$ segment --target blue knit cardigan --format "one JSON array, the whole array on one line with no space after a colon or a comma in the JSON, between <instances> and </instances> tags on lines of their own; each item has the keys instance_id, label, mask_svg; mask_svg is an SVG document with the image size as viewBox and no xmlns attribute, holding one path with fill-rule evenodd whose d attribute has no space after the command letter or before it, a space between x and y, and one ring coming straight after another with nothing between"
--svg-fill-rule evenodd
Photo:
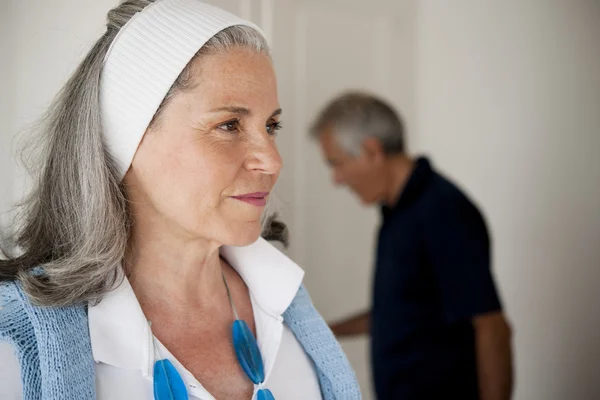
<instances>
[{"instance_id":1,"label":"blue knit cardigan","mask_svg":"<svg viewBox=\"0 0 600 400\"><path fill-rule=\"evenodd\" d=\"M17 282L0 283L0 340L8 341L15 347L17 356L21 366L24 400L95 400L95 365L92 354L86 307L82 306L62 307L63 308L33 306ZM305 288L301 287L283 316L285 321L315 365L320 383L323 400L360 400L361 396L354 372L339 345L323 320L315 309Z\"/></svg>"}]
</instances>

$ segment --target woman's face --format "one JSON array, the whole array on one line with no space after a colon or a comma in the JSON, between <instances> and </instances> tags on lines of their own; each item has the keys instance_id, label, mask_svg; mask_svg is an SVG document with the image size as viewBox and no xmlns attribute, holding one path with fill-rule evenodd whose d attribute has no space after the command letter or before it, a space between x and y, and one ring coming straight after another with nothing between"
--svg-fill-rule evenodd
<instances>
[{"instance_id":1,"label":"woman's face","mask_svg":"<svg viewBox=\"0 0 600 400\"><path fill-rule=\"evenodd\" d=\"M194 88L177 94L168 102L159 119L147 132L139 147L125 180L132 206L135 228L168 231L185 240L206 239L222 244L242 246L254 242L261 233L261 216L270 193L277 180L282 164L275 142L276 131L279 127L280 113L275 74L269 57L250 49L235 47L222 54L201 56L192 63Z\"/></svg>"}]
</instances>

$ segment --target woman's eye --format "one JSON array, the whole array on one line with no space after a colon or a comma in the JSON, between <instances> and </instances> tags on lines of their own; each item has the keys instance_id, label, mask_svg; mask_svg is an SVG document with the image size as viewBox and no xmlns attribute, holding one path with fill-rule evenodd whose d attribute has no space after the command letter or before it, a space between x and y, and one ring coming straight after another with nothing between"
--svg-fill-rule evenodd
<instances>
[{"instance_id":1,"label":"woman's eye","mask_svg":"<svg viewBox=\"0 0 600 400\"><path fill-rule=\"evenodd\" d=\"M275 122L273 122L267 125L267 133L271 134L269 135L274 135L276 134L278 130L282 129L282 123L279 121Z\"/></svg>"},{"instance_id":2,"label":"woman's eye","mask_svg":"<svg viewBox=\"0 0 600 400\"><path fill-rule=\"evenodd\" d=\"M239 121L237 120L232 120L218 126L218 128L227 132L235 132L239 131Z\"/></svg>"}]
</instances>

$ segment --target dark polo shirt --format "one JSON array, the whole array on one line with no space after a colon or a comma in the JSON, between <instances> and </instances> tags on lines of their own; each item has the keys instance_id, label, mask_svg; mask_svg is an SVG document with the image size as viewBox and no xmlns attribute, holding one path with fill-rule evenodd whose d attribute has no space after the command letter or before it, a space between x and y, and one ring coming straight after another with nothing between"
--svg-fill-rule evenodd
<instances>
[{"instance_id":1,"label":"dark polo shirt","mask_svg":"<svg viewBox=\"0 0 600 400\"><path fill-rule=\"evenodd\" d=\"M397 203L393 208L382 208L383 220L379 233L374 283L371 325L373 375L378 399L421 400L449 399L474 400L478 397L475 345L472 318L480 314L500 310L501 306L490 270L490 241L485 223L478 209L455 185L432 169L427 159L420 157Z\"/></svg>"}]
</instances>

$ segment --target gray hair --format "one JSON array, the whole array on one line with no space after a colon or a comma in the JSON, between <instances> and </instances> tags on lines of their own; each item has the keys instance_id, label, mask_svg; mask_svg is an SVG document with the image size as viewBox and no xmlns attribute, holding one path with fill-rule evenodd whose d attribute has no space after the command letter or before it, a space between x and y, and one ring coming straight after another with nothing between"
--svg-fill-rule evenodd
<instances>
[{"instance_id":1,"label":"gray hair","mask_svg":"<svg viewBox=\"0 0 600 400\"><path fill-rule=\"evenodd\" d=\"M104 59L111 44L120 30L132 16L154 2L154 0L126 0L109 12L107 18L107 30L95 44L56 97L41 121L36 133L43 144L36 147L35 161L40 165L33 190L20 206L16 218L18 230L10 240L19 251L2 250L9 258L0 261L0 282L17 279L33 302L48 306L64 306L87 302L96 303L123 278L120 267L128 242L132 220L127 202L126 190L119 177L115 163L107 152L103 142L99 101L100 79ZM262 35L250 27L234 26L220 32L207 42L195 57L223 52L234 46L246 47L269 55L269 47ZM190 89L192 82L191 61L172 86L158 110L152 123L156 123L169 100L179 92ZM271 240L278 240L287 245L287 229L273 215L263 217L263 235Z\"/></svg>"},{"instance_id":2,"label":"gray hair","mask_svg":"<svg viewBox=\"0 0 600 400\"><path fill-rule=\"evenodd\" d=\"M324 107L317 117L310 129L312 135L317 138L327 130L331 129L341 147L351 155L357 156L361 153L363 141L371 136L379 140L386 154L390 155L405 152L404 134L404 125L400 116L391 106L381 99L363 92L347 92L334 99Z\"/></svg>"}]
</instances>

